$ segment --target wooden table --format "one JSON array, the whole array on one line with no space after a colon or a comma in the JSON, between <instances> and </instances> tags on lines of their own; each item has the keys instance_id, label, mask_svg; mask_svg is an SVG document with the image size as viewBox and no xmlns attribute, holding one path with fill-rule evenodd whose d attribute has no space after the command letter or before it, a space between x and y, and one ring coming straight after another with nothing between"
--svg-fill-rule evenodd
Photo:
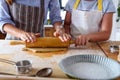
<instances>
[{"instance_id":1,"label":"wooden table","mask_svg":"<svg viewBox=\"0 0 120 80\"><path fill-rule=\"evenodd\" d=\"M53 69L53 73L51 77L47 78L35 77L17 76L4 75L0 75L0 80L6 80L10 79L15 80L33 80L37 79L50 80L70 80L60 69L58 65L59 61L63 58L68 56L82 54L92 54L105 56L107 55L103 53L105 52L106 53L106 47L105 48L105 49L104 48L104 46L106 43L107 42L103 43L97 43L99 44L93 43L89 43L87 46L74 48L71 44L71 47L66 51L57 52L41 53L34 53L29 51L25 51L21 50L26 46L22 45L10 45L10 40L0 40L0 58L2 58L14 61L26 60L26 59L31 61L32 63L33 70L32 71L30 74L34 74L40 69L46 67L51 67ZM17 73L14 66L12 65L11 65L4 63L0 62L0 72L5 72L10 73L17 74ZM112 55L117 56L116 54L112 54ZM116 59L117 60L115 56L114 59ZM105 50L105 51L102 51L102 50ZM109 57L112 58L114 57Z\"/></svg>"},{"instance_id":2,"label":"wooden table","mask_svg":"<svg viewBox=\"0 0 120 80\"><path fill-rule=\"evenodd\" d=\"M118 46L120 45L120 41L108 41L106 42L102 42L98 43L98 44L103 52L104 52L106 56L113 59L118 61L118 57L119 51L117 52L113 52L115 53L110 52L110 46L114 45L113 46L115 45ZM119 60L119 62L120 62L120 61Z\"/></svg>"}]
</instances>

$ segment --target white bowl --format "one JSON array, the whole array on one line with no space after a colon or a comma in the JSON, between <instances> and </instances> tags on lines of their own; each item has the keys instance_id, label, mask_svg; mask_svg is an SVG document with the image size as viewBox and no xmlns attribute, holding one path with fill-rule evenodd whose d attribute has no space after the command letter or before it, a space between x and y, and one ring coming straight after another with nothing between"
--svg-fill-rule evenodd
<instances>
[{"instance_id":1,"label":"white bowl","mask_svg":"<svg viewBox=\"0 0 120 80\"><path fill-rule=\"evenodd\" d=\"M95 79L93 80L98 79L96 80L105 79L103 80L108 79L114 79L120 77L120 64L116 61L106 57L98 55L92 55L86 54L88 55L78 55L70 56L65 58L60 61L59 66L63 72L69 76L70 77L80 79L93 79L91 80Z\"/></svg>"}]
</instances>

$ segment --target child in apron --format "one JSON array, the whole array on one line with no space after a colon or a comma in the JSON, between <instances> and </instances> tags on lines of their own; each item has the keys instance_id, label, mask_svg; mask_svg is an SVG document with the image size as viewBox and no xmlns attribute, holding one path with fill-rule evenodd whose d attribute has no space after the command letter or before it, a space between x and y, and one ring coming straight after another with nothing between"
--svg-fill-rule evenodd
<instances>
[{"instance_id":1,"label":"child in apron","mask_svg":"<svg viewBox=\"0 0 120 80\"><path fill-rule=\"evenodd\" d=\"M85 45L89 42L95 42L108 40L110 36L112 28L112 21L113 13L115 12L115 8L113 4L112 0L69 0L65 8L66 12L67 10L64 24L64 31L60 31L63 32L62 35L63 36L59 36L60 38L63 42L72 39L70 38L75 39L75 44L78 45ZM58 32L57 34L62 34ZM70 36L71 34L71 38Z\"/></svg>"}]
</instances>

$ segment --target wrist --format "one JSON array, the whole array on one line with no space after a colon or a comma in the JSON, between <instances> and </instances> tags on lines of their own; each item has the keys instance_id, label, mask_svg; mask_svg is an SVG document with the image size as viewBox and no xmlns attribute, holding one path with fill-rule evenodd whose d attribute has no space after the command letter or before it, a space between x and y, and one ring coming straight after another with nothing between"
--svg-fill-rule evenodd
<instances>
[{"instance_id":1,"label":"wrist","mask_svg":"<svg viewBox=\"0 0 120 80\"><path fill-rule=\"evenodd\" d=\"M59 25L61 26L56 26L55 29L58 30L64 29L63 25Z\"/></svg>"}]
</instances>

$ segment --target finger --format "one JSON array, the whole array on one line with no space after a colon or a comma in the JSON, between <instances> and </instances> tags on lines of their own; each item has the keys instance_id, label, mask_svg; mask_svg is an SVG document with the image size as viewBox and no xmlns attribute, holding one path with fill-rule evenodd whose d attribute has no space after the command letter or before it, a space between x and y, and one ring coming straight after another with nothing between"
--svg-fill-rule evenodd
<instances>
[{"instance_id":1,"label":"finger","mask_svg":"<svg viewBox=\"0 0 120 80\"><path fill-rule=\"evenodd\" d=\"M36 35L34 34L32 32L31 37L34 43L36 40ZM40 34L37 35L38 37L39 35Z\"/></svg>"},{"instance_id":2,"label":"finger","mask_svg":"<svg viewBox=\"0 0 120 80\"><path fill-rule=\"evenodd\" d=\"M19 38L23 41L25 42L28 41L24 38Z\"/></svg>"},{"instance_id":3,"label":"finger","mask_svg":"<svg viewBox=\"0 0 120 80\"><path fill-rule=\"evenodd\" d=\"M59 35L59 33L55 32L52 34L56 37L60 36Z\"/></svg>"},{"instance_id":4,"label":"finger","mask_svg":"<svg viewBox=\"0 0 120 80\"><path fill-rule=\"evenodd\" d=\"M30 33L27 33L26 36L28 39L28 41L33 42L34 42L36 38L34 34Z\"/></svg>"},{"instance_id":5,"label":"finger","mask_svg":"<svg viewBox=\"0 0 120 80\"><path fill-rule=\"evenodd\" d=\"M85 45L86 43L86 39L83 37L81 41L81 45Z\"/></svg>"},{"instance_id":6,"label":"finger","mask_svg":"<svg viewBox=\"0 0 120 80\"><path fill-rule=\"evenodd\" d=\"M78 46L78 39L76 39L75 42L75 46Z\"/></svg>"},{"instance_id":7,"label":"finger","mask_svg":"<svg viewBox=\"0 0 120 80\"><path fill-rule=\"evenodd\" d=\"M21 37L21 41L22 40L26 42L30 42L29 37L28 39L25 35L24 37Z\"/></svg>"},{"instance_id":8,"label":"finger","mask_svg":"<svg viewBox=\"0 0 120 80\"><path fill-rule=\"evenodd\" d=\"M68 40L71 40L71 35L68 34L67 37Z\"/></svg>"},{"instance_id":9,"label":"finger","mask_svg":"<svg viewBox=\"0 0 120 80\"><path fill-rule=\"evenodd\" d=\"M76 39L75 41L76 47L78 44L78 39Z\"/></svg>"},{"instance_id":10,"label":"finger","mask_svg":"<svg viewBox=\"0 0 120 80\"><path fill-rule=\"evenodd\" d=\"M36 37L40 37L40 33L36 33L35 35Z\"/></svg>"},{"instance_id":11,"label":"finger","mask_svg":"<svg viewBox=\"0 0 120 80\"><path fill-rule=\"evenodd\" d=\"M75 39L75 46L76 48L78 44L77 43L77 39Z\"/></svg>"},{"instance_id":12,"label":"finger","mask_svg":"<svg viewBox=\"0 0 120 80\"><path fill-rule=\"evenodd\" d=\"M68 41L68 35L67 34L63 34L63 38L65 42Z\"/></svg>"},{"instance_id":13,"label":"finger","mask_svg":"<svg viewBox=\"0 0 120 80\"><path fill-rule=\"evenodd\" d=\"M89 40L89 38L87 38L86 41L86 46L88 44Z\"/></svg>"},{"instance_id":14,"label":"finger","mask_svg":"<svg viewBox=\"0 0 120 80\"><path fill-rule=\"evenodd\" d=\"M78 44L79 46L82 45L82 41L83 40L79 39Z\"/></svg>"},{"instance_id":15,"label":"finger","mask_svg":"<svg viewBox=\"0 0 120 80\"><path fill-rule=\"evenodd\" d=\"M63 36L59 36L58 38L63 42L64 42L64 40Z\"/></svg>"},{"instance_id":16,"label":"finger","mask_svg":"<svg viewBox=\"0 0 120 80\"><path fill-rule=\"evenodd\" d=\"M76 44L79 46L81 45L81 38L77 38Z\"/></svg>"},{"instance_id":17,"label":"finger","mask_svg":"<svg viewBox=\"0 0 120 80\"><path fill-rule=\"evenodd\" d=\"M67 40L67 36L65 35L63 35L63 41L66 42Z\"/></svg>"},{"instance_id":18,"label":"finger","mask_svg":"<svg viewBox=\"0 0 120 80\"><path fill-rule=\"evenodd\" d=\"M71 40L71 36L68 34L66 34L66 41Z\"/></svg>"},{"instance_id":19,"label":"finger","mask_svg":"<svg viewBox=\"0 0 120 80\"><path fill-rule=\"evenodd\" d=\"M66 34L62 34L64 35L60 35L60 40L61 38L62 42L65 42L69 40L68 35Z\"/></svg>"}]
</instances>

